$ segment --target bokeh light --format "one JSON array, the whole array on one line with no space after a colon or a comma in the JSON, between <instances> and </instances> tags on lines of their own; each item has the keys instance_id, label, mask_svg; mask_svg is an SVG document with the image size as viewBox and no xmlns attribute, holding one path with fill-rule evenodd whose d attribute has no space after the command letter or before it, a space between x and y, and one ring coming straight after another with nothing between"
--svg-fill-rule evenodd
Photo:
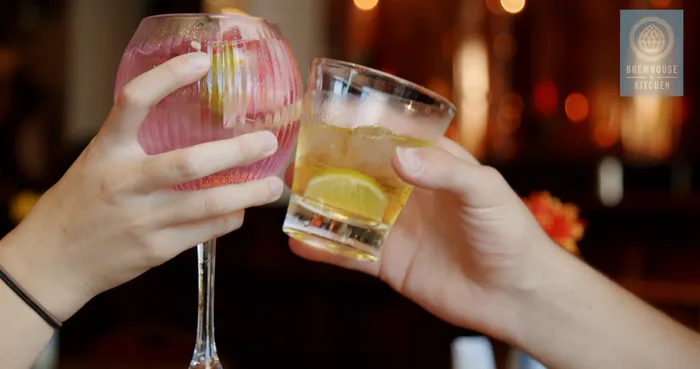
<instances>
[{"instance_id":1,"label":"bokeh light","mask_svg":"<svg viewBox=\"0 0 700 369\"><path fill-rule=\"evenodd\" d=\"M368 11L374 9L378 4L379 0L352 0L354 1L354 5L360 10L364 11Z\"/></svg>"},{"instance_id":2,"label":"bokeh light","mask_svg":"<svg viewBox=\"0 0 700 369\"><path fill-rule=\"evenodd\" d=\"M594 145L599 148L608 148L613 146L619 141L620 133L620 127L621 101L619 98L619 87L613 84L605 83L597 83L588 94L589 106L589 113L587 118L590 123L591 135Z\"/></svg>"},{"instance_id":3,"label":"bokeh light","mask_svg":"<svg viewBox=\"0 0 700 369\"><path fill-rule=\"evenodd\" d=\"M690 109L688 102L685 98L681 97L673 98L672 109L672 121L674 125L678 126L682 126L689 117Z\"/></svg>"},{"instance_id":4,"label":"bokeh light","mask_svg":"<svg viewBox=\"0 0 700 369\"><path fill-rule=\"evenodd\" d=\"M503 9L509 13L514 14L521 12L524 9L526 1L524 0L501 0L501 5Z\"/></svg>"},{"instance_id":5,"label":"bokeh light","mask_svg":"<svg viewBox=\"0 0 700 369\"><path fill-rule=\"evenodd\" d=\"M241 14L246 15L248 14L238 8L232 7L225 7L221 9L221 13L226 14Z\"/></svg>"},{"instance_id":6,"label":"bokeh light","mask_svg":"<svg viewBox=\"0 0 700 369\"><path fill-rule=\"evenodd\" d=\"M485 0L486 5L489 10L490 11L494 14L499 14L504 13L504 9L501 5L500 0Z\"/></svg>"},{"instance_id":7,"label":"bokeh light","mask_svg":"<svg viewBox=\"0 0 700 369\"><path fill-rule=\"evenodd\" d=\"M619 137L619 131L616 127L608 125L603 124L599 124L594 127L593 133L593 138L594 142L598 147L605 148L613 146L617 141Z\"/></svg>"},{"instance_id":8,"label":"bokeh light","mask_svg":"<svg viewBox=\"0 0 700 369\"><path fill-rule=\"evenodd\" d=\"M576 123L580 122L584 120L588 117L589 110L589 106L588 101L586 97L580 93L572 93L565 99L565 111L567 116L572 122Z\"/></svg>"}]
</instances>

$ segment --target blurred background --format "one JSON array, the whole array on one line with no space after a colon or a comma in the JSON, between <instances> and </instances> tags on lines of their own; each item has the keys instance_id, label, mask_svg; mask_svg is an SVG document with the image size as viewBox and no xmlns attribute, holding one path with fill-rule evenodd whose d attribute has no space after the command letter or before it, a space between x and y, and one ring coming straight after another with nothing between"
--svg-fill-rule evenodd
<instances>
[{"instance_id":1,"label":"blurred background","mask_svg":"<svg viewBox=\"0 0 700 369\"><path fill-rule=\"evenodd\" d=\"M696 232L700 219L700 135L698 124L698 42L700 31L700 2L685 0L186 0L3 0L0 8L0 222L3 234L10 231L32 199L56 181L98 130L112 103L114 78L121 54L142 17L159 13L243 11L278 22L297 57L304 76L312 57L327 56L365 64L422 84L452 99L461 111L446 134L466 147L483 161L498 168L522 196L541 189L578 206L589 225L579 248L585 261L691 328L700 329L700 233ZM220 355L229 368L450 368L450 344L456 337L476 334L444 324L371 277L297 259L289 251L281 228L286 206L282 203L249 211L243 229L219 240L217 274L216 333ZM182 368L190 361L196 328L196 255L192 250L136 280L96 298L63 327L56 345L57 361L41 368ZM667 9L685 10L685 97L619 97L619 9ZM508 348L494 340L499 366Z\"/></svg>"}]
</instances>

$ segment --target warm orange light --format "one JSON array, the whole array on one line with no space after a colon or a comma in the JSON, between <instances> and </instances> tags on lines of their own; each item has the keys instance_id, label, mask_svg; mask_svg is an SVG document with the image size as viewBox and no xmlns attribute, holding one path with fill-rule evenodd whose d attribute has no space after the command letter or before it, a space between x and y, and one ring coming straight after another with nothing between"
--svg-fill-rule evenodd
<instances>
[{"instance_id":1,"label":"warm orange light","mask_svg":"<svg viewBox=\"0 0 700 369\"><path fill-rule=\"evenodd\" d=\"M594 144L599 148L606 148L611 147L619 141L621 112L619 94L619 88L611 84L602 83L593 87L589 93L589 113L587 118L590 123L591 135Z\"/></svg>"},{"instance_id":2,"label":"warm orange light","mask_svg":"<svg viewBox=\"0 0 700 369\"><path fill-rule=\"evenodd\" d=\"M593 137L595 144L599 147L605 148L613 146L617 141L619 137L619 132L613 127L607 125L599 124L594 127Z\"/></svg>"},{"instance_id":3,"label":"warm orange light","mask_svg":"<svg viewBox=\"0 0 700 369\"><path fill-rule=\"evenodd\" d=\"M674 98L672 104L672 121L674 125L678 126L682 126L688 118L690 109L687 101L682 97Z\"/></svg>"},{"instance_id":4,"label":"warm orange light","mask_svg":"<svg viewBox=\"0 0 700 369\"><path fill-rule=\"evenodd\" d=\"M666 8L670 6L671 2L671 0L650 0L651 5L658 8Z\"/></svg>"},{"instance_id":5,"label":"warm orange light","mask_svg":"<svg viewBox=\"0 0 700 369\"><path fill-rule=\"evenodd\" d=\"M443 79L439 77L433 77L426 83L425 87L448 99L452 99L452 88L448 82Z\"/></svg>"},{"instance_id":6,"label":"warm orange light","mask_svg":"<svg viewBox=\"0 0 700 369\"><path fill-rule=\"evenodd\" d=\"M354 5L360 10L364 11L368 11L374 9L378 4L379 0L354 0Z\"/></svg>"},{"instance_id":7,"label":"warm orange light","mask_svg":"<svg viewBox=\"0 0 700 369\"><path fill-rule=\"evenodd\" d=\"M534 104L536 109L543 115L551 115L556 111L558 100L558 90L556 84L550 80L542 80L536 83L534 90Z\"/></svg>"},{"instance_id":8,"label":"warm orange light","mask_svg":"<svg viewBox=\"0 0 700 369\"><path fill-rule=\"evenodd\" d=\"M584 120L588 117L589 109L589 105L586 97L579 93L572 93L566 98L565 103L565 111L567 116L572 122L576 123L580 122Z\"/></svg>"},{"instance_id":9,"label":"warm orange light","mask_svg":"<svg viewBox=\"0 0 700 369\"><path fill-rule=\"evenodd\" d=\"M225 7L221 9L221 13L226 14L241 14L246 15L248 14L239 9L234 7Z\"/></svg>"},{"instance_id":10,"label":"warm orange light","mask_svg":"<svg viewBox=\"0 0 700 369\"><path fill-rule=\"evenodd\" d=\"M623 149L630 159L642 162L653 162L666 159L673 154L679 135L679 130L673 123L673 100L659 96L636 96L630 100L626 101L622 115L621 128L621 141Z\"/></svg>"},{"instance_id":11,"label":"warm orange light","mask_svg":"<svg viewBox=\"0 0 700 369\"><path fill-rule=\"evenodd\" d=\"M457 118L459 142L464 146L474 155L478 158L483 156L486 152L486 138L489 116L490 73L488 45L483 37L473 37L464 40L457 50L454 61L454 75L455 99L460 112Z\"/></svg>"},{"instance_id":12,"label":"warm orange light","mask_svg":"<svg viewBox=\"0 0 700 369\"><path fill-rule=\"evenodd\" d=\"M489 10L493 13L496 14L500 14L504 12L504 10L502 6L501 5L500 0L485 0L486 5Z\"/></svg>"},{"instance_id":13,"label":"warm orange light","mask_svg":"<svg viewBox=\"0 0 700 369\"><path fill-rule=\"evenodd\" d=\"M501 0L501 5L503 9L509 13L514 14L521 12L524 9L526 0Z\"/></svg>"},{"instance_id":14,"label":"warm orange light","mask_svg":"<svg viewBox=\"0 0 700 369\"><path fill-rule=\"evenodd\" d=\"M396 73L393 68L389 67L380 67L379 70L385 73L392 75L396 75Z\"/></svg>"},{"instance_id":15,"label":"warm orange light","mask_svg":"<svg viewBox=\"0 0 700 369\"><path fill-rule=\"evenodd\" d=\"M456 141L458 140L457 133L456 124L450 124L447 129L444 135L444 137L445 137L451 140Z\"/></svg>"}]
</instances>

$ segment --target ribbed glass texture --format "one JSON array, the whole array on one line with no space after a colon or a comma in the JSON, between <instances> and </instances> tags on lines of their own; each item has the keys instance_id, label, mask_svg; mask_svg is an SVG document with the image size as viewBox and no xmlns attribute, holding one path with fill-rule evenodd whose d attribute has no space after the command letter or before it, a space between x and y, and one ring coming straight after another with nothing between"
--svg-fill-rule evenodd
<instances>
[{"instance_id":1,"label":"ribbed glass texture","mask_svg":"<svg viewBox=\"0 0 700 369\"><path fill-rule=\"evenodd\" d=\"M211 56L212 64L210 72L198 82L175 91L151 109L138 132L138 140L146 153L152 155L213 141L231 138L242 134L265 130L273 132L277 137L279 149L273 156L249 165L228 169L203 178L176 186L175 190L194 190L258 179L279 173L288 160L297 138L301 113L301 81L296 61L276 26L262 19L243 15L182 14L153 16L143 20L129 44L121 60L115 86L115 99L127 83L147 71L178 55L196 51L204 52ZM198 244L198 279L199 283L197 337L189 369L222 369L215 343L214 320L215 239Z\"/></svg>"},{"instance_id":2,"label":"ribbed glass texture","mask_svg":"<svg viewBox=\"0 0 700 369\"><path fill-rule=\"evenodd\" d=\"M296 141L301 113L301 81L297 65L288 45L276 26L262 19L243 15L223 15L186 14L154 16L144 19L128 45L120 64L115 85L115 98L127 83L141 74L176 56L198 50L208 53L212 59L212 70L200 81L177 91L166 97L152 109L139 130L139 142L147 154L157 154L206 142L225 139L261 130L269 130L277 136L280 150L272 157L244 166L230 169L175 187L180 190L193 190L226 184L243 182L277 174L287 162Z\"/></svg>"}]
</instances>

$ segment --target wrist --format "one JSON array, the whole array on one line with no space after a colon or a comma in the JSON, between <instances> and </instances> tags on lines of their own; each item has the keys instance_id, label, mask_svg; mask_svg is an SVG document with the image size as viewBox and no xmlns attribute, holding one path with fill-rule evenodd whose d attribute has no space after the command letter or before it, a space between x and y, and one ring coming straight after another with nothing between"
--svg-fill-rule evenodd
<instances>
[{"instance_id":1,"label":"wrist","mask_svg":"<svg viewBox=\"0 0 700 369\"><path fill-rule=\"evenodd\" d=\"M502 339L516 346L526 349L540 338L545 340L548 333L549 321L573 318L569 316L563 317L559 314L569 315L563 305L573 301L577 284L581 283L580 279L587 275L585 267L582 262L547 238L546 240L533 247L531 253L523 258L521 265L526 269L517 287L506 294L508 310L506 322L502 328Z\"/></svg>"},{"instance_id":2,"label":"wrist","mask_svg":"<svg viewBox=\"0 0 700 369\"><path fill-rule=\"evenodd\" d=\"M510 303L509 324L502 339L524 350L548 367L590 368L626 367L643 368L687 368L692 363L697 363L700 352L696 349L697 335L651 307L559 247L552 246L542 252L539 263L532 273L539 276L539 282L531 290L521 294ZM653 328L656 334L648 335L649 326Z\"/></svg>"},{"instance_id":3,"label":"wrist","mask_svg":"<svg viewBox=\"0 0 700 369\"><path fill-rule=\"evenodd\" d=\"M58 321L63 322L69 318L83 306L91 297L75 282L75 276L60 263L60 256L54 247L41 238L39 233L23 229L22 224L0 241L0 264L19 286L23 289L39 304Z\"/></svg>"}]
</instances>

